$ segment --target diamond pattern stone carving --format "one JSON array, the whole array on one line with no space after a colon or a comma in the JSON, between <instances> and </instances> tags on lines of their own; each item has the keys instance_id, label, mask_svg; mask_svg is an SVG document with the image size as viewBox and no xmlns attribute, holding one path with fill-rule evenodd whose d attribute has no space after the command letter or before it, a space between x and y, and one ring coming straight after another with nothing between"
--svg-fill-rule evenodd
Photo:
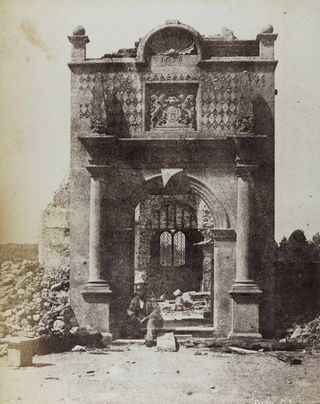
<instances>
[{"instance_id":1,"label":"diamond pattern stone carving","mask_svg":"<svg viewBox=\"0 0 320 404\"><path fill-rule=\"evenodd\" d=\"M193 73L176 73L178 74L124 72L100 73L100 80L99 74L80 74L79 79L79 88L82 93L92 98L98 82L102 79L104 96L104 104L107 126L113 130L137 132L143 130L143 82L185 82L198 80L201 84L199 109L200 117L200 130L233 130L237 119L237 109L241 96L241 82L242 72L236 73L214 72L201 72L197 71ZM247 75L249 79L249 87L254 92L265 86L265 79L263 73L248 72ZM92 107L94 100L90 102L82 102L79 106L79 118L90 118L92 114Z\"/></svg>"},{"instance_id":2,"label":"diamond pattern stone carving","mask_svg":"<svg viewBox=\"0 0 320 404\"><path fill-rule=\"evenodd\" d=\"M201 121L202 129L208 130L213 129L233 129L237 118L237 106L240 100L242 89L241 87L242 73L230 73L210 72L203 75L203 84L201 98ZM251 72L247 74L249 81L249 87L254 92L257 88L265 86L265 80L263 74L259 74Z\"/></svg>"}]
</instances>

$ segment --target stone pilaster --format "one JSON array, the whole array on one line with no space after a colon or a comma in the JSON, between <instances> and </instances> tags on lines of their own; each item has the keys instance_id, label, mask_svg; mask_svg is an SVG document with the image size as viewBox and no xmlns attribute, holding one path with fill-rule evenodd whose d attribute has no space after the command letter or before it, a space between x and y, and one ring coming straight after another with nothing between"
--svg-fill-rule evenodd
<instances>
[{"instance_id":1,"label":"stone pilaster","mask_svg":"<svg viewBox=\"0 0 320 404\"><path fill-rule=\"evenodd\" d=\"M251 264L252 260L250 246L250 231L252 223L251 200L251 191L253 184L252 175L257 166L253 165L236 164L236 172L238 176L237 222L236 264L236 276L235 281L229 293L232 298L232 325L229 337L236 337L240 336L251 337L262 337L259 333L259 302L262 292L253 279L253 268Z\"/></svg>"},{"instance_id":2,"label":"stone pilaster","mask_svg":"<svg viewBox=\"0 0 320 404\"><path fill-rule=\"evenodd\" d=\"M230 331L232 318L231 315L231 300L228 292L232 285L232 279L234 279L236 269L235 248L236 243L235 241L236 235L233 229L225 229L217 230L217 229L210 232L211 236L214 241L214 260L213 291L212 295L213 301L213 315L214 335L217 337L225 337L228 333Z\"/></svg>"},{"instance_id":3,"label":"stone pilaster","mask_svg":"<svg viewBox=\"0 0 320 404\"><path fill-rule=\"evenodd\" d=\"M112 294L107 277L108 275L104 263L103 257L105 245L103 235L102 223L103 219L102 212L102 197L103 191L102 178L98 176L91 177L90 200L90 221L89 244L89 278L87 283L82 290L81 293L86 304L84 305L85 315L88 325L98 329L102 332L110 332L110 310L109 308Z\"/></svg>"}]
</instances>

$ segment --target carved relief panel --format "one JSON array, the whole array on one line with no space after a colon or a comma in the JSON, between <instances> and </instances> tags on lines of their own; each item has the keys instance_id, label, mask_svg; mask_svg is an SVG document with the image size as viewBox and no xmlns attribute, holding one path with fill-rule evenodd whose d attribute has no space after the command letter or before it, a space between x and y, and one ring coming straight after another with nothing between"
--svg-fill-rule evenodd
<instances>
[{"instance_id":1,"label":"carved relief panel","mask_svg":"<svg viewBox=\"0 0 320 404\"><path fill-rule=\"evenodd\" d=\"M176 83L146 83L145 88L145 129L150 131L155 130L177 130L182 129L197 130L197 101L198 83Z\"/></svg>"}]
</instances>

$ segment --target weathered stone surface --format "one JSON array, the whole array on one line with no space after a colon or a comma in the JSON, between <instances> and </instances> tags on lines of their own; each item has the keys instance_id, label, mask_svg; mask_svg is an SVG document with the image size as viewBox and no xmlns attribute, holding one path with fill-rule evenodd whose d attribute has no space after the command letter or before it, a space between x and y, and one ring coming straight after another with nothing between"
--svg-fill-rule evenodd
<instances>
[{"instance_id":1,"label":"weathered stone surface","mask_svg":"<svg viewBox=\"0 0 320 404\"><path fill-rule=\"evenodd\" d=\"M103 337L101 333L89 327L75 327L70 330L70 332L77 340L79 345L87 346L92 347L98 347L102 346L102 343Z\"/></svg>"},{"instance_id":2,"label":"weathered stone surface","mask_svg":"<svg viewBox=\"0 0 320 404\"><path fill-rule=\"evenodd\" d=\"M15 336L49 334L53 332L67 332L71 327L78 325L68 301L69 293L69 280L64 268L56 268L50 273L44 271L37 262L25 260L23 261L14 263L9 261L2 263L0 275L0 291L2 298L0 299L1 315L0 321L3 323L0 330L1 338L10 335ZM14 278L14 282L8 284L6 279L11 279L12 273L16 273L16 270L20 272L19 276Z\"/></svg>"},{"instance_id":3,"label":"weathered stone surface","mask_svg":"<svg viewBox=\"0 0 320 404\"><path fill-rule=\"evenodd\" d=\"M169 333L167 333L161 336L157 336L157 351L164 352L174 352L178 351L178 344L176 340L175 336L173 332Z\"/></svg>"},{"instance_id":4,"label":"weathered stone surface","mask_svg":"<svg viewBox=\"0 0 320 404\"><path fill-rule=\"evenodd\" d=\"M69 214L69 200L70 196L69 185L69 180L67 176L63 181L59 188L55 193L51 202L42 213L41 220L38 250L39 248L39 262L46 270L51 271L57 268L68 272L70 264L69 251L69 235L70 231Z\"/></svg>"},{"instance_id":5,"label":"weathered stone surface","mask_svg":"<svg viewBox=\"0 0 320 404\"><path fill-rule=\"evenodd\" d=\"M139 275L147 274L148 268L153 267L154 280L147 275L147 281L160 286L155 294L172 293L177 287L184 291L194 287L169 284L170 276L176 281L192 276L197 286L201 284L201 275L177 269L171 273L159 263L159 240L155 237L166 231L200 231L203 224L207 224L213 234L213 283L209 282L210 256L205 264L207 272L202 287L214 289L214 326L224 337L231 331L233 319L237 326L246 319L241 310L235 310L236 319L232 318L232 297L229 293L236 275L236 232L240 235L246 221L239 219L238 184L238 173L235 169L236 156L245 168L250 164L261 164L254 176L253 206L249 209L251 228L250 233L255 244L250 246L248 262L257 263L256 267L246 268L245 275L253 277L268 296L252 312L256 316L254 326L258 324L271 332L273 323L272 296L273 292L268 263L262 263L263 252L273 242L274 204L274 71L276 64L272 56L275 35L266 33L251 41L236 41L232 32L224 30L223 36L212 38L203 36L184 24L160 27L140 40L128 59L120 51L113 57L85 60L85 42L72 37L71 88L71 168L70 175L72 210L70 249L71 253L71 304L81 325L100 324L118 334L125 333L126 310L133 293L133 263L135 236L135 206L148 205L148 199L158 199L166 202L168 210L158 209L159 216L153 215L151 203L141 219L144 223L136 234L140 237L141 249L135 253ZM91 301L83 291L88 285L93 288L92 280L104 283L112 290L109 301ZM188 202L199 198L209 209L201 220L194 214L194 226L190 218L198 207L191 203L187 220L178 212L182 201ZM184 169L184 177L178 176L164 184L160 171L164 169ZM244 120L241 125L242 138L236 125L239 113L238 105L245 94L247 99ZM269 41L265 50L265 35L272 35ZM194 239L187 246L190 253ZM101 310L100 303L111 310ZM167 196L176 200L171 204ZM150 252L150 239L154 250ZM88 157L93 164L88 166ZM99 182L99 193L95 186Z\"/></svg>"}]
</instances>

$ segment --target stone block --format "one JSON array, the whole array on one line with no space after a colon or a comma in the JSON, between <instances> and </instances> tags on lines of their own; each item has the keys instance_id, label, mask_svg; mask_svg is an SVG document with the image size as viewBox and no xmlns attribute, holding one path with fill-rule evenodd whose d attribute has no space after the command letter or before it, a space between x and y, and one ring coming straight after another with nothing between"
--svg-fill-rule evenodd
<instances>
[{"instance_id":1,"label":"stone block","mask_svg":"<svg viewBox=\"0 0 320 404\"><path fill-rule=\"evenodd\" d=\"M29 338L13 337L9 337L2 341L8 345L8 361L11 366L17 366L21 367L32 366L33 362L33 356L36 349L36 346L38 342L38 338Z\"/></svg>"},{"instance_id":2,"label":"stone block","mask_svg":"<svg viewBox=\"0 0 320 404\"><path fill-rule=\"evenodd\" d=\"M157 351L166 352L174 352L178 351L178 344L176 340L175 336L173 332L169 333L167 333L161 336L157 336Z\"/></svg>"}]
</instances>

